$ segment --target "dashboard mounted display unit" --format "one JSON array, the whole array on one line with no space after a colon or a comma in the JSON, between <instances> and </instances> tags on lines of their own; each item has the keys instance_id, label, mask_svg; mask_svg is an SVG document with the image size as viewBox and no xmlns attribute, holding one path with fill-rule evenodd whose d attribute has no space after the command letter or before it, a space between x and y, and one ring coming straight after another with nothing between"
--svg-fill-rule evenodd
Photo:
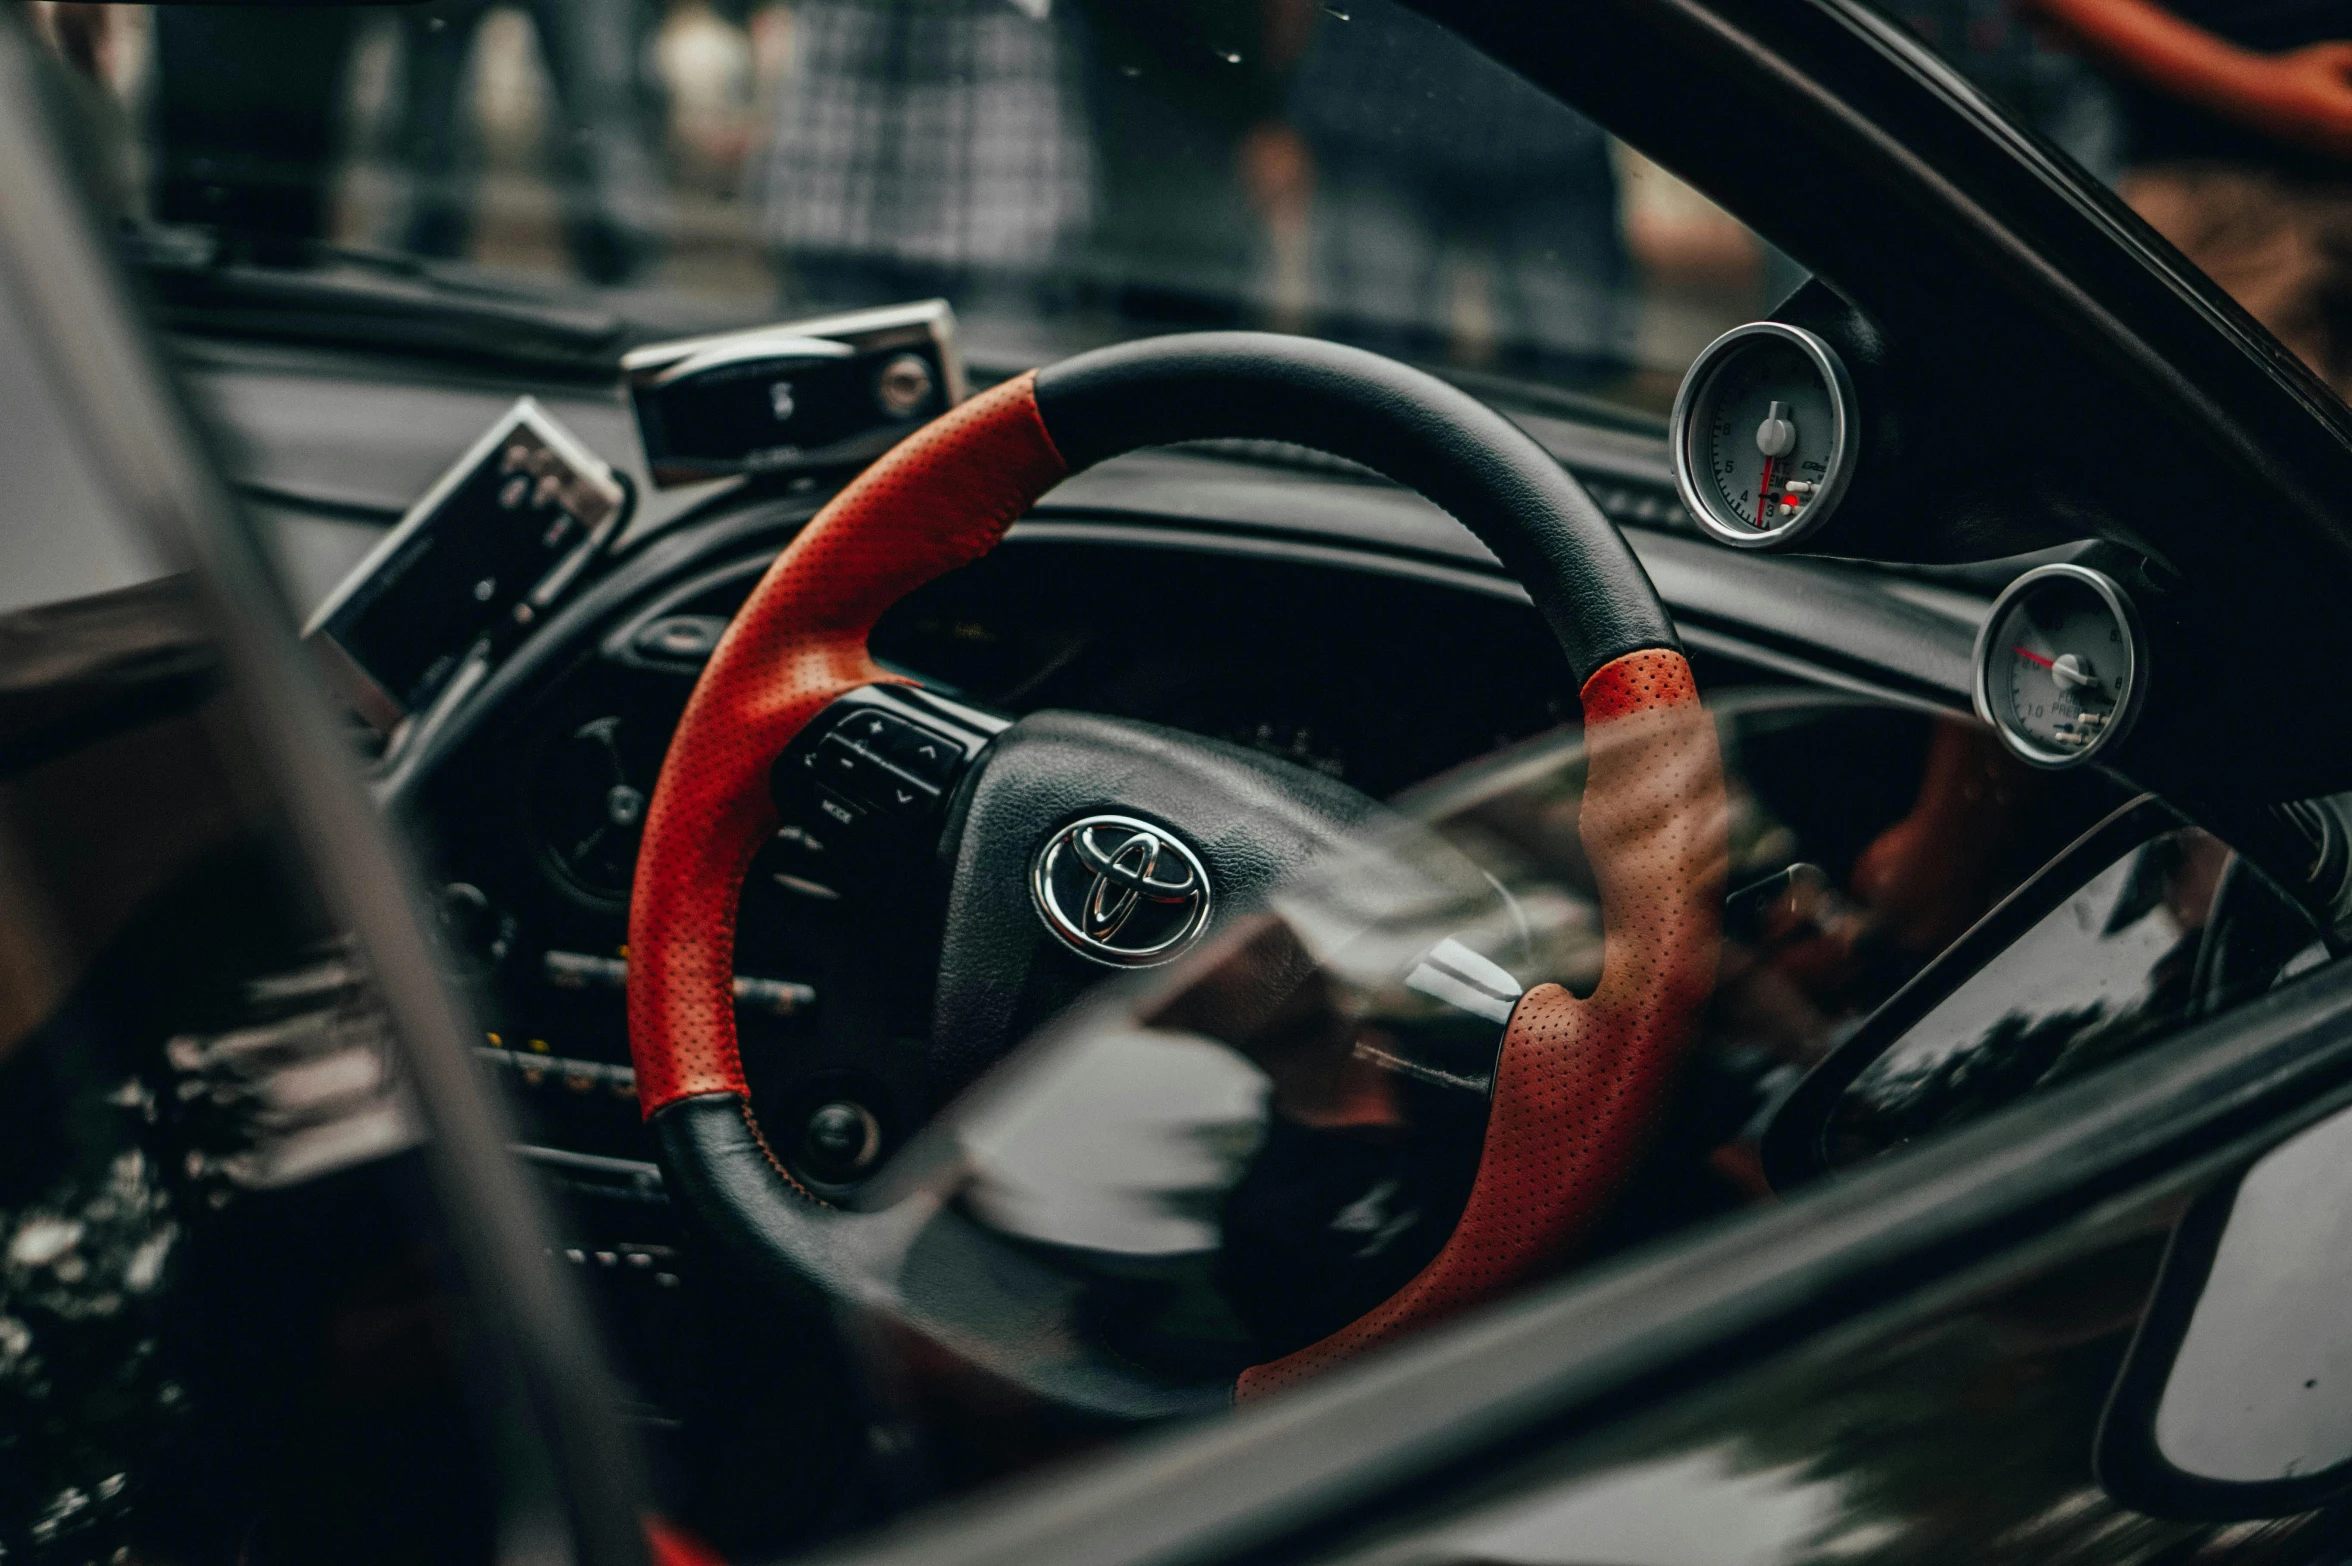
<instances>
[{"instance_id":1,"label":"dashboard mounted display unit","mask_svg":"<svg viewBox=\"0 0 2352 1566\"><path fill-rule=\"evenodd\" d=\"M950 305L934 300L640 347L621 360L650 476L662 488L734 476L791 474L867 461L964 398L965 384Z\"/></svg>"},{"instance_id":2,"label":"dashboard mounted display unit","mask_svg":"<svg viewBox=\"0 0 2352 1566\"><path fill-rule=\"evenodd\" d=\"M631 499L628 483L530 397L521 398L430 488L318 609L304 632L340 693L369 726L390 738L419 714L455 699L504 647L521 638L579 577L625 522Z\"/></svg>"}]
</instances>

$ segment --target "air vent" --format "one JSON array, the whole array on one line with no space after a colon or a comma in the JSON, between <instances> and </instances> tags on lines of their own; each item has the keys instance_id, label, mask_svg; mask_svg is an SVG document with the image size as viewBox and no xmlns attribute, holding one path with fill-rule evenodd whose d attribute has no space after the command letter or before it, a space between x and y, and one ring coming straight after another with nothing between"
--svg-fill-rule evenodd
<instances>
[{"instance_id":1,"label":"air vent","mask_svg":"<svg viewBox=\"0 0 2352 1566\"><path fill-rule=\"evenodd\" d=\"M562 883L576 893L603 904L625 904L629 893L646 812L658 774L666 734L652 722L605 715L587 722L547 744L532 779L531 806L543 857Z\"/></svg>"}]
</instances>

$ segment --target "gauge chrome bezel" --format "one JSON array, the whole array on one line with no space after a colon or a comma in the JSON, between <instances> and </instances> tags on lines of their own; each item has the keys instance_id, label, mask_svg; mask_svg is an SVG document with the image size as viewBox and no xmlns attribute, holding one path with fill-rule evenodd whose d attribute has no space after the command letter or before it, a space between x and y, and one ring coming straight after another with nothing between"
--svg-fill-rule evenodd
<instances>
[{"instance_id":1,"label":"gauge chrome bezel","mask_svg":"<svg viewBox=\"0 0 2352 1566\"><path fill-rule=\"evenodd\" d=\"M1978 629L1972 657L1973 700L1977 715L1993 728L2012 755L2044 770L2064 770L2090 763L2131 731L2144 702L2150 670L2149 647L2139 615L2126 589L2102 571L2071 564L2051 564L2031 569L2014 580L1995 600ZM2036 741L1996 715L1991 698L1991 662L1995 633L2018 602L2041 584L2053 580L2066 580L2090 587L2124 628L2130 664L2123 700L2100 735L2082 750L2059 752Z\"/></svg>"},{"instance_id":2,"label":"gauge chrome bezel","mask_svg":"<svg viewBox=\"0 0 2352 1566\"><path fill-rule=\"evenodd\" d=\"M1835 349L1811 331L1777 322L1759 320L1733 328L1710 343L1693 362L1678 391L1670 416L1669 429L1676 485L1683 504L1711 539L1735 548L1755 550L1786 548L1817 531L1833 514L1852 480L1861 416L1851 378ZM1755 339L1772 339L1797 346L1814 366L1827 388L1833 413L1831 452L1821 489L1797 517L1779 527L1759 532L1728 512L1720 497L1700 485L1693 465L1691 417L1744 344Z\"/></svg>"}]
</instances>

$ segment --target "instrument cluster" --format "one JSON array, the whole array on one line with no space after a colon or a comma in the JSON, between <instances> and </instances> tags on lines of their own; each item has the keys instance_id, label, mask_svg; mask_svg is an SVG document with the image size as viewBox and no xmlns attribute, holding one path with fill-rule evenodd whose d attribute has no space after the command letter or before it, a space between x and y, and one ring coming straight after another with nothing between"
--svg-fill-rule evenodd
<instances>
[{"instance_id":1,"label":"instrument cluster","mask_svg":"<svg viewBox=\"0 0 2352 1566\"><path fill-rule=\"evenodd\" d=\"M1758 321L1732 329L1702 351L1683 378L1668 432L1679 493L1703 531L1715 541L1739 549L1789 549L1815 540L1846 498L1861 460L1867 411L1839 349L1813 330L1777 321ZM2084 564L2060 563L2027 570L2003 591L1980 628L1973 655L1973 706L2013 754L2038 768L2069 768L2107 755L2128 735L2145 701L2150 658L2140 607L2116 576Z\"/></svg>"}]
</instances>

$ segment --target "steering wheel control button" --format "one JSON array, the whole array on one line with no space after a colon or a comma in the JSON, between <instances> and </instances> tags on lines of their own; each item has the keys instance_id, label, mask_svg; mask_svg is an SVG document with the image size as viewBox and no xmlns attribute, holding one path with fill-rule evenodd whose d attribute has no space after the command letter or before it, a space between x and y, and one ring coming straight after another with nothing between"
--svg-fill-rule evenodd
<instances>
[{"instance_id":1,"label":"steering wheel control button","mask_svg":"<svg viewBox=\"0 0 2352 1566\"><path fill-rule=\"evenodd\" d=\"M770 768L770 794L786 830L814 831L852 858L899 854L927 847L927 828L966 769L1010 721L915 687L887 683L847 692L801 731Z\"/></svg>"},{"instance_id":2,"label":"steering wheel control button","mask_svg":"<svg viewBox=\"0 0 2352 1566\"><path fill-rule=\"evenodd\" d=\"M1164 827L1122 815L1096 815L1073 822L1049 837L1032 860L1031 887L1034 903L1046 927L1068 947L1091 960L1118 967L1142 967L1170 961L1196 941L1208 925L1212 900L1206 869L1188 845Z\"/></svg>"},{"instance_id":3,"label":"steering wheel control button","mask_svg":"<svg viewBox=\"0 0 2352 1566\"><path fill-rule=\"evenodd\" d=\"M912 723L883 712L867 711L845 721L836 732L849 738L860 748L905 772L939 786L951 781L963 762L961 747Z\"/></svg>"},{"instance_id":4,"label":"steering wheel control button","mask_svg":"<svg viewBox=\"0 0 2352 1566\"><path fill-rule=\"evenodd\" d=\"M872 1112L854 1101L838 1100L824 1103L811 1112L802 1135L801 1158L811 1173L826 1181L851 1179L871 1168L879 1156L883 1142L882 1127Z\"/></svg>"},{"instance_id":5,"label":"steering wheel control button","mask_svg":"<svg viewBox=\"0 0 2352 1566\"><path fill-rule=\"evenodd\" d=\"M882 755L844 734L865 727L866 717L852 719L821 741L811 758L810 767L825 788L855 801L886 813L913 815L927 812L940 796L940 784L898 767Z\"/></svg>"}]
</instances>

